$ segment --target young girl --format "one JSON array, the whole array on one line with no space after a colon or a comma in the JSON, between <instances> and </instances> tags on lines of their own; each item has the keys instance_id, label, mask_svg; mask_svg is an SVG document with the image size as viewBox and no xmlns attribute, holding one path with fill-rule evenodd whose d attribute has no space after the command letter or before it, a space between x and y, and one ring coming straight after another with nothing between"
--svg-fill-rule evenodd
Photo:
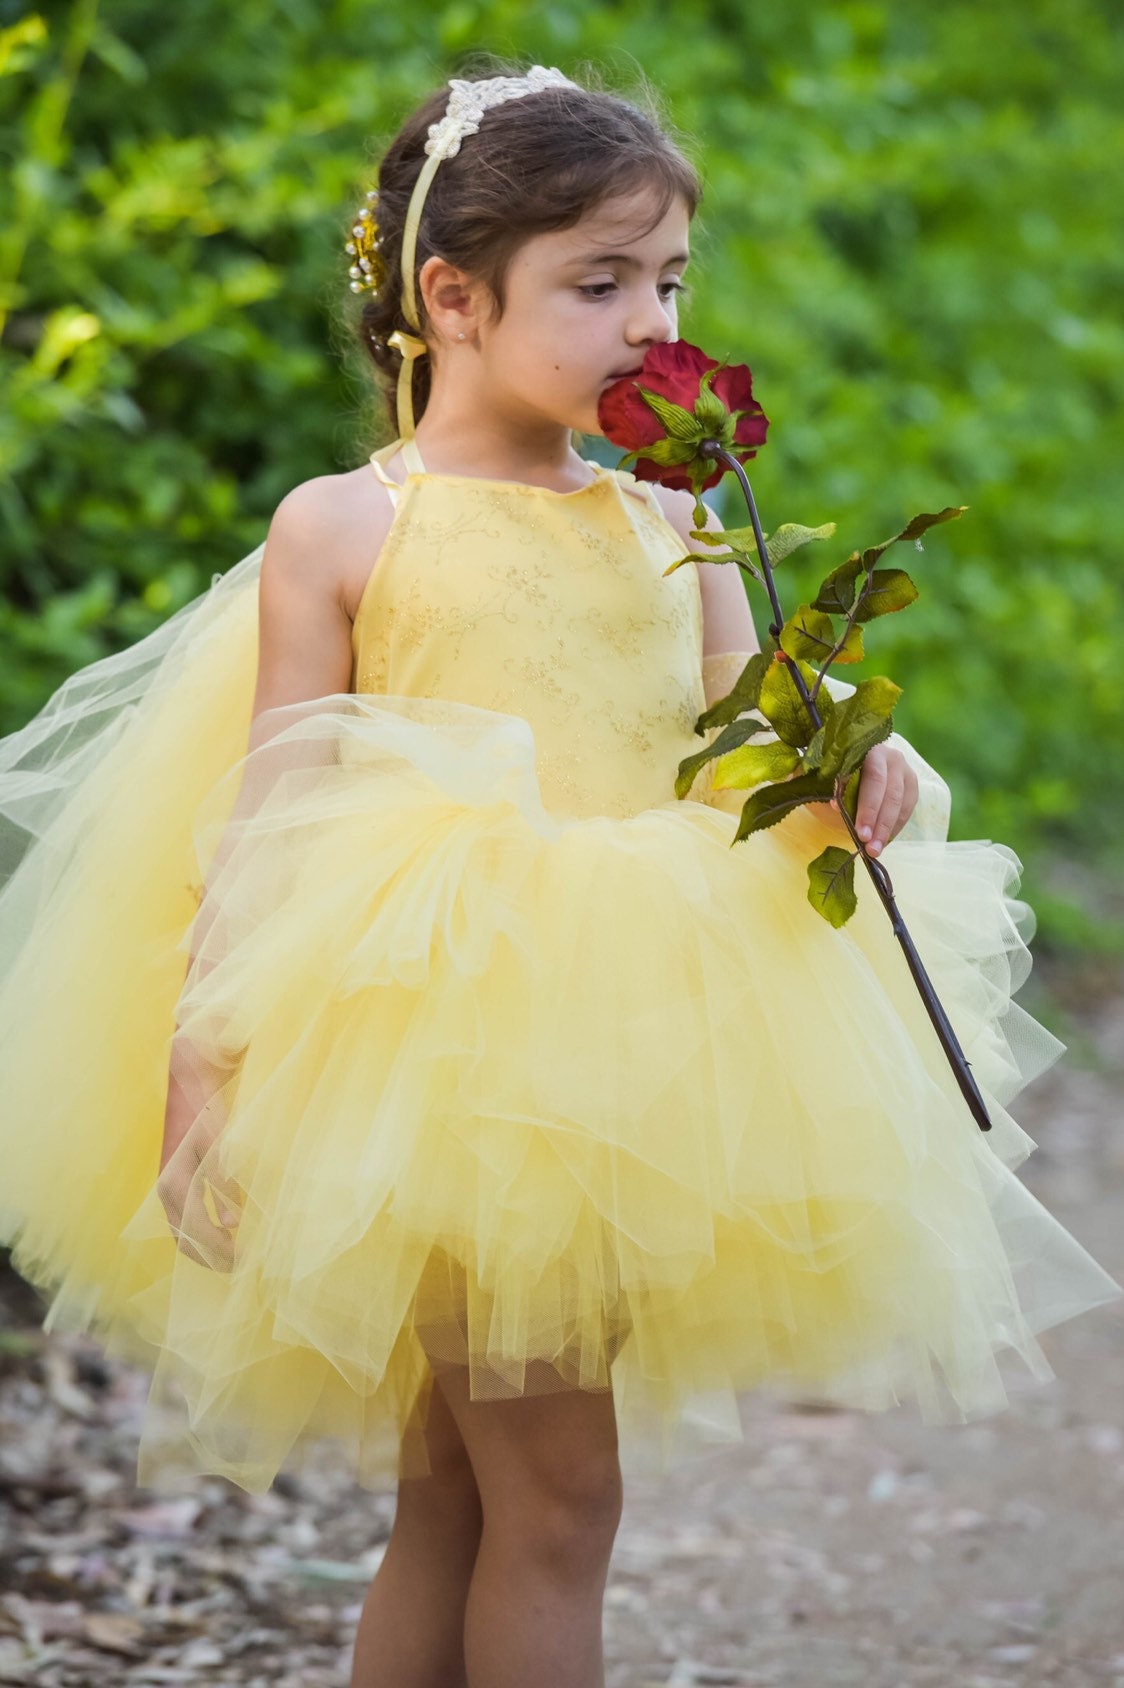
<instances>
[{"instance_id":1,"label":"young girl","mask_svg":"<svg viewBox=\"0 0 1124 1688\"><path fill-rule=\"evenodd\" d=\"M829 805L807 808L731 849L742 794L672 789L678 761L702 746L693 724L758 647L738 570L714 563L664 571L690 547L693 502L578 456L571 434L597 433L599 396L676 330L699 179L669 135L635 105L538 68L440 87L402 126L350 242L364 340L388 388L399 435L352 473L309 479L281 501L264 544L134 649L80 671L0 751L0 795L14 868L2 898L3 1234L21 1271L53 1293L47 1326L89 1330L154 1373L137 1475L166 1485L177 1461L259 1492L314 1444L334 1440L368 1488L399 1481L395 1530L359 1626L354 1684L588 1687L601 1681L600 1608L626 1471L653 1470L741 1433L736 1394L769 1380L867 1411L913 1400L929 1422L962 1422L1007 1404L996 1353L1011 1348L1042 1381L1054 1376L1035 1334L1121 1292L1013 1173L1033 1145L1003 1106L1064 1047L1010 1000L1029 968L1030 909L1016 899L1019 859L1001 843L947 841L948 787L898 733L866 756L856 818L892 867L898 902L986 1098L994 1129L985 1137L969 1115L876 897L836 931L806 903L806 862L845 828Z\"/></svg>"}]
</instances>

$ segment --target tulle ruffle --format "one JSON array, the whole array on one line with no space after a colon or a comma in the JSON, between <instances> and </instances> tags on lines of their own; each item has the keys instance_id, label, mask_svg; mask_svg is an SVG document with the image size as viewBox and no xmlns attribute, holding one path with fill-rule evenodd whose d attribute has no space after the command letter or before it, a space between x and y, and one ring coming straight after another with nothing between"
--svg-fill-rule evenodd
<instances>
[{"instance_id":1,"label":"tulle ruffle","mask_svg":"<svg viewBox=\"0 0 1124 1688\"><path fill-rule=\"evenodd\" d=\"M841 828L810 808L732 848L739 796L709 793L621 818L557 816L542 806L527 722L450 700L340 694L272 711L247 752L246 654L252 637L252 557L147 668L129 668L145 708L112 710L67 769L40 725L0 779L12 815L39 813L2 901L15 933L0 986L0 1047L5 1075L3 1231L22 1271L52 1291L50 1324L91 1330L155 1375L138 1475L161 1484L179 1462L259 1490L321 1437L340 1441L369 1487L428 1471L423 1425L435 1368L464 1365L477 1400L570 1387L613 1390L624 1470L657 1471L704 1445L740 1438L737 1394L769 1379L868 1411L911 1400L928 1422L963 1422L1007 1404L998 1356L1012 1350L1040 1380L1054 1376L1037 1334L1122 1292L1013 1173L1034 1146L1006 1106L1064 1047L1010 999L1029 971L1033 913L1018 897L1020 861L1005 845L934 837L948 816L904 832L883 852L898 902L987 1101L995 1129L983 1136L967 1111L873 888L859 876L859 911L835 931L806 902L806 864ZM192 1128L157 1178L168 1072L191 1100Z\"/></svg>"}]
</instances>

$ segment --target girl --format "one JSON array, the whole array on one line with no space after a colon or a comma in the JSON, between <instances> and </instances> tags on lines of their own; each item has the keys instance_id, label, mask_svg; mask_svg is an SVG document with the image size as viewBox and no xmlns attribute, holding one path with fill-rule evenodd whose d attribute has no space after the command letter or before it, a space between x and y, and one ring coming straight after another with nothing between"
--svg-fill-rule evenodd
<instances>
[{"instance_id":1,"label":"girl","mask_svg":"<svg viewBox=\"0 0 1124 1688\"><path fill-rule=\"evenodd\" d=\"M995 1354L1011 1347L1040 1380L1054 1376L1035 1334L1121 1291L1013 1175L1033 1144L1002 1106L1063 1047L1010 1000L1028 970L1032 912L1014 897L1019 860L1002 844L947 842L948 787L897 733L868 753L856 818L893 865L897 898L985 1095L995 1128L985 1140L968 1114L875 898L836 931L806 904L805 864L844 825L821 804L731 849L740 794L672 789L699 715L758 647L737 571L710 564L664 572L690 545L692 502L580 458L571 433L597 433L599 395L676 329L699 179L673 140L637 106L540 68L440 87L400 129L349 241L364 342L392 390L398 436L352 473L310 479L281 501L264 544L135 649L82 670L3 749L0 789L18 863L4 894L4 1233L24 1274L53 1292L47 1326L89 1329L154 1372L137 1476L168 1483L176 1460L259 1491L317 1441L340 1442L365 1486L399 1482L395 1530L359 1625L353 1684L589 1687L602 1681L600 1609L626 1469L651 1470L740 1433L736 1393L771 1378L868 1411L912 1399L930 1422L961 1422L1007 1404Z\"/></svg>"}]
</instances>

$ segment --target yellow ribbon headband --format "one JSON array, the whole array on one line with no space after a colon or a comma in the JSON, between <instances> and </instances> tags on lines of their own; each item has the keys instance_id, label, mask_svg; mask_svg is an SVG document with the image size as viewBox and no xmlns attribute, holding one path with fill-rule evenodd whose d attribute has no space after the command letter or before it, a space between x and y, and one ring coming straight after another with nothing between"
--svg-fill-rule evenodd
<instances>
[{"instance_id":1,"label":"yellow ribbon headband","mask_svg":"<svg viewBox=\"0 0 1124 1688\"><path fill-rule=\"evenodd\" d=\"M431 182L441 160L456 155L463 138L478 131L486 109L550 86L578 86L556 69L535 65L524 76L502 76L478 80L450 79L450 95L442 118L429 126L425 150L427 156L413 188L404 227L401 256L402 313L415 332L394 331L386 341L400 352L402 360L397 381L396 398L399 438L412 439L415 429L412 401L412 360L429 352L421 333L414 286L416 244L422 209ZM350 269L352 291L378 291L387 274L373 208L379 197L376 189L366 194L367 204L360 210L345 249L355 260Z\"/></svg>"}]
</instances>

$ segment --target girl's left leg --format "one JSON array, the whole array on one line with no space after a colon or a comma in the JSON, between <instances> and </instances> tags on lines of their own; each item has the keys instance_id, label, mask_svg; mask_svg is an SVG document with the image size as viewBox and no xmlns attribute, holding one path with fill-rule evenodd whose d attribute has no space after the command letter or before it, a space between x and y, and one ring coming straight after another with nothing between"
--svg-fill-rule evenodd
<instances>
[{"instance_id":1,"label":"girl's left leg","mask_svg":"<svg viewBox=\"0 0 1124 1688\"><path fill-rule=\"evenodd\" d=\"M467 1452L443 1392L434 1384L428 1412L426 1440L432 1471L425 1478L399 1479L395 1519L386 1552L368 1592L359 1623L349 1688L467 1688L464 1655L465 1605L481 1536L483 1518L480 1496Z\"/></svg>"}]
</instances>

